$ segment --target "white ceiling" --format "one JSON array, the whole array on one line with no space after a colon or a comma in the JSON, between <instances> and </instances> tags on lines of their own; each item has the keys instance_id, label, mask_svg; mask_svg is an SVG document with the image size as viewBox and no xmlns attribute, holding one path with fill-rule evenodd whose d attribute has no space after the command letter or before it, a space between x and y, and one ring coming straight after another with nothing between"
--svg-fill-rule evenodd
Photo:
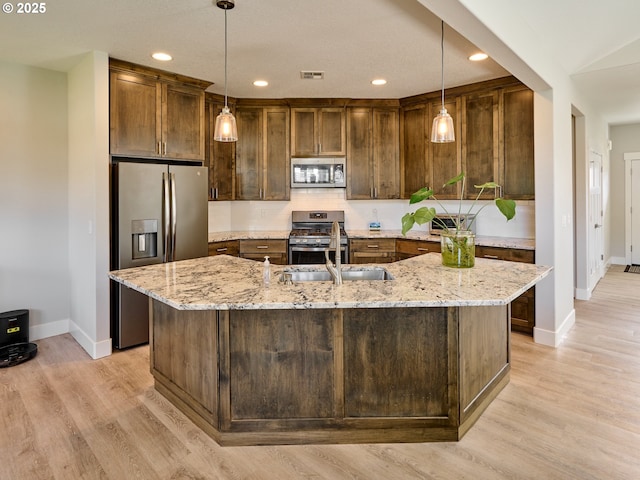
<instances>
[{"instance_id":1,"label":"white ceiling","mask_svg":"<svg viewBox=\"0 0 640 480\"><path fill-rule=\"evenodd\" d=\"M371 98L399 98L440 89L440 21L416 0L236 0L236 7L227 13L229 53L228 92L230 96L246 98L320 97ZM86 52L96 50L107 52L110 56L214 82L209 91L224 93L224 13L209 0L57 0L46 4L46 14L0 14L0 59L64 71L71 67ZM628 0L513 0L525 23L539 35L540 43L575 80L580 90L600 108L611 123L640 122L640 31L635 24L640 15L640 2ZM445 85L449 87L500 77L509 74L493 60L473 64L466 59L477 48L450 27L445 27ZM300 70L324 71L325 80L300 80ZM149 56L158 49L172 54L175 60L161 64ZM386 77L388 85L374 88L369 82L376 77ZM263 89L254 88L252 81L259 78L268 80L271 84Z\"/></svg>"}]
</instances>

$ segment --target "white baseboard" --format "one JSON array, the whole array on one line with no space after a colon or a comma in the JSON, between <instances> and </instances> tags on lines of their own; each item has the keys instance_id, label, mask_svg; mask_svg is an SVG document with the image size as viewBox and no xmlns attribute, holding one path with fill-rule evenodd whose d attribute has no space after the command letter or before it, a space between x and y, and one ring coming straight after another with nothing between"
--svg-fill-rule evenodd
<instances>
[{"instance_id":1,"label":"white baseboard","mask_svg":"<svg viewBox=\"0 0 640 480\"><path fill-rule=\"evenodd\" d=\"M90 338L78 325L73 322L70 322L70 333L74 338L91 357L91 358L96 359L111 355L112 351L112 343L110 337L109 339L97 342Z\"/></svg>"},{"instance_id":2,"label":"white baseboard","mask_svg":"<svg viewBox=\"0 0 640 480\"><path fill-rule=\"evenodd\" d=\"M575 309L572 309L571 311L556 331L551 331L535 327L534 328L534 341L537 343L553 347L558 347L564 339L566 335L575 324Z\"/></svg>"},{"instance_id":3,"label":"white baseboard","mask_svg":"<svg viewBox=\"0 0 640 480\"><path fill-rule=\"evenodd\" d=\"M626 258L624 257L611 257L609 261L610 264L621 265L626 265Z\"/></svg>"},{"instance_id":4,"label":"white baseboard","mask_svg":"<svg viewBox=\"0 0 640 480\"><path fill-rule=\"evenodd\" d=\"M65 333L69 333L70 320L68 319L61 320L38 325L29 325L29 337L30 341L33 341L54 336L60 335Z\"/></svg>"},{"instance_id":5,"label":"white baseboard","mask_svg":"<svg viewBox=\"0 0 640 480\"><path fill-rule=\"evenodd\" d=\"M590 299L592 294L592 290L590 289L576 288L575 291L574 295L576 299L581 300L588 300Z\"/></svg>"},{"instance_id":6,"label":"white baseboard","mask_svg":"<svg viewBox=\"0 0 640 480\"><path fill-rule=\"evenodd\" d=\"M29 340L33 341L42 339L67 333L71 333L74 338L93 359L97 359L112 354L112 344L111 339L98 342L94 341L73 322L69 319L66 319L38 325L30 325L29 332Z\"/></svg>"}]
</instances>

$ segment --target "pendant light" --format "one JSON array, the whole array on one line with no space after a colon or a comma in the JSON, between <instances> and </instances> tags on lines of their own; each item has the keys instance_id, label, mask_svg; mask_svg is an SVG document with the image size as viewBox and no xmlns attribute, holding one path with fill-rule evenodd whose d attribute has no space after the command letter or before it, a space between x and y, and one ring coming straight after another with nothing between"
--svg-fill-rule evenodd
<instances>
[{"instance_id":1,"label":"pendant light","mask_svg":"<svg viewBox=\"0 0 640 480\"><path fill-rule=\"evenodd\" d=\"M235 5L233 0L217 0L216 5L225 11L225 37L224 41L225 59L225 67L224 106L221 112L216 119L214 133L214 140L221 142L234 142L238 140L236 120L230 111L227 104L227 10L233 9Z\"/></svg>"},{"instance_id":2,"label":"pendant light","mask_svg":"<svg viewBox=\"0 0 640 480\"><path fill-rule=\"evenodd\" d=\"M447 143L454 142L455 140L453 120L447 111L444 105L444 21L441 21L441 64L442 86L441 95L442 107L438 115L434 119L432 127L431 142L436 143Z\"/></svg>"}]
</instances>

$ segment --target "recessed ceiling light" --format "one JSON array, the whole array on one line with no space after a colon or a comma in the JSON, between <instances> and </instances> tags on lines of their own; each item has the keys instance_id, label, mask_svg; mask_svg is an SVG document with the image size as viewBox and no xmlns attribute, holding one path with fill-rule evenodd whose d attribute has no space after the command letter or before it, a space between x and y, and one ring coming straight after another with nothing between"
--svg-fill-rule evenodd
<instances>
[{"instance_id":1,"label":"recessed ceiling light","mask_svg":"<svg viewBox=\"0 0 640 480\"><path fill-rule=\"evenodd\" d=\"M172 60L172 56L166 53L162 52L157 52L152 54L152 58L159 61L168 61Z\"/></svg>"},{"instance_id":2,"label":"recessed ceiling light","mask_svg":"<svg viewBox=\"0 0 640 480\"><path fill-rule=\"evenodd\" d=\"M258 87L264 87L268 86L269 83L265 80L257 80L253 82L254 85Z\"/></svg>"},{"instance_id":3,"label":"recessed ceiling light","mask_svg":"<svg viewBox=\"0 0 640 480\"><path fill-rule=\"evenodd\" d=\"M480 61L484 60L488 58L488 55L484 53L480 52L475 54L474 54L469 57L469 60L474 61Z\"/></svg>"},{"instance_id":4,"label":"recessed ceiling light","mask_svg":"<svg viewBox=\"0 0 640 480\"><path fill-rule=\"evenodd\" d=\"M377 86L382 85L384 85L388 82L384 79L375 79L371 81L372 84Z\"/></svg>"}]
</instances>

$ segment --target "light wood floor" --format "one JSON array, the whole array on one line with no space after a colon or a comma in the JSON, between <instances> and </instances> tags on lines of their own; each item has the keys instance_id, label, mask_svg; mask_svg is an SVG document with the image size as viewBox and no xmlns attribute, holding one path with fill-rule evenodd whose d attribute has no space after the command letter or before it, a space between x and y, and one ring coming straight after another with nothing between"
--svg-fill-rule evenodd
<instances>
[{"instance_id":1,"label":"light wood floor","mask_svg":"<svg viewBox=\"0 0 640 480\"><path fill-rule=\"evenodd\" d=\"M460 443L254 447L220 447L154 391L148 365L147 346L117 353L103 359L92 361L68 334L39 341L39 355L29 362L0 371L0 479L247 479L598 479L640 479L640 275L622 272L623 268L614 265L600 283L589 302L576 302L577 323L558 350L534 344L529 337L513 333L512 380Z\"/></svg>"}]
</instances>

